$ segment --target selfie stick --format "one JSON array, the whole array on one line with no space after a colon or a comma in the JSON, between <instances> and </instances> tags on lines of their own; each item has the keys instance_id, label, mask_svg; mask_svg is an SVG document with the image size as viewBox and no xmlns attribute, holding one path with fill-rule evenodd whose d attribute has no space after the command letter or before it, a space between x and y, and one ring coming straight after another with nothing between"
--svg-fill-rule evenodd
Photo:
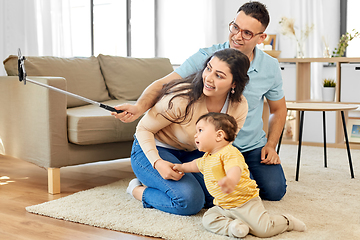
<instances>
[{"instance_id":1,"label":"selfie stick","mask_svg":"<svg viewBox=\"0 0 360 240\"><path fill-rule=\"evenodd\" d=\"M18 54L18 71L19 81L21 82L23 81L25 86L27 81L37 85L48 88L55 91L68 95L81 100L100 107L109 111L114 112L120 113L124 111L118 110L110 106L97 102L81 96L68 92L58 88L41 83L27 78L27 75L25 69L25 65L24 63L26 59L25 57L21 55L21 51L19 47Z\"/></svg>"}]
</instances>

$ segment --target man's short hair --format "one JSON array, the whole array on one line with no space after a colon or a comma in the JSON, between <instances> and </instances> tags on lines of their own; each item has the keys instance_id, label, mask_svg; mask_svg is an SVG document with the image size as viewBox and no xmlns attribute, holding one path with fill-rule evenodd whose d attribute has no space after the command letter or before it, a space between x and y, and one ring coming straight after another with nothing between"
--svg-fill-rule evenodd
<instances>
[{"instance_id":1,"label":"man's short hair","mask_svg":"<svg viewBox=\"0 0 360 240\"><path fill-rule=\"evenodd\" d=\"M266 29L270 21L270 19L269 14L265 5L259 2L255 1L251 1L244 4L239 8L238 13L242 10L245 14L250 16L258 20L264 27Z\"/></svg>"}]
</instances>

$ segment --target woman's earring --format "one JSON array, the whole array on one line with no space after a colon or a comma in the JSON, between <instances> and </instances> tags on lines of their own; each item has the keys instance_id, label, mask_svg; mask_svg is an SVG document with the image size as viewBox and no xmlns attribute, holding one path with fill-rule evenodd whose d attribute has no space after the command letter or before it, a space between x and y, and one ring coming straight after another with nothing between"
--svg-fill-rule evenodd
<instances>
[{"instance_id":1,"label":"woman's earring","mask_svg":"<svg viewBox=\"0 0 360 240\"><path fill-rule=\"evenodd\" d=\"M231 93L232 94L236 93L235 92L234 88L232 88Z\"/></svg>"}]
</instances>

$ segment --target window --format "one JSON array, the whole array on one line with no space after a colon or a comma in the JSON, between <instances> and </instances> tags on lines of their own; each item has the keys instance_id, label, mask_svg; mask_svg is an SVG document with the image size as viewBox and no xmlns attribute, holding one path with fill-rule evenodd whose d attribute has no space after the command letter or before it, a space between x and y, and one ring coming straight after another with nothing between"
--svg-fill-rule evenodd
<instances>
[{"instance_id":1,"label":"window","mask_svg":"<svg viewBox=\"0 0 360 240\"><path fill-rule=\"evenodd\" d=\"M154 0L84 0L71 0L71 28L73 56L88 56L92 55L92 50L94 55L103 54L121 56L146 57L155 57L155 13ZM93 16L93 32L92 34L91 21ZM93 2L93 8L91 8L91 2Z\"/></svg>"},{"instance_id":2,"label":"window","mask_svg":"<svg viewBox=\"0 0 360 240\"><path fill-rule=\"evenodd\" d=\"M73 56L91 56L91 27L90 23L91 19L90 14L90 5L88 0L71 0L70 3L71 28L71 36L72 44L71 49L72 47Z\"/></svg>"},{"instance_id":3,"label":"window","mask_svg":"<svg viewBox=\"0 0 360 240\"><path fill-rule=\"evenodd\" d=\"M216 12L215 1L203 0L184 0L180 1L176 0L70 0L71 20L72 48L73 56L86 56L102 54L122 56L141 57L165 57L170 59L171 63L176 64L180 64L184 61L201 47L209 47L216 42Z\"/></svg>"},{"instance_id":4,"label":"window","mask_svg":"<svg viewBox=\"0 0 360 240\"><path fill-rule=\"evenodd\" d=\"M101 53L101 54L110 55L127 56L127 9L125 0L117 1L119 0L94 0L93 13L93 27L94 55L96 56Z\"/></svg>"},{"instance_id":5,"label":"window","mask_svg":"<svg viewBox=\"0 0 360 240\"><path fill-rule=\"evenodd\" d=\"M131 56L136 57L153 57L157 55L155 50L156 46L155 37L156 33L155 18L155 0L132 0L131 3Z\"/></svg>"}]
</instances>

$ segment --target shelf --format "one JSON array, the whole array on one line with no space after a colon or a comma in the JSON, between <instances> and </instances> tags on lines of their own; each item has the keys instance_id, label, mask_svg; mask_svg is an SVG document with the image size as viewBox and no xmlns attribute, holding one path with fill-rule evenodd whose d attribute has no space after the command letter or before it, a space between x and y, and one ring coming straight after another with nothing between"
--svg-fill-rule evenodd
<instances>
[{"instance_id":1,"label":"shelf","mask_svg":"<svg viewBox=\"0 0 360 240\"><path fill-rule=\"evenodd\" d=\"M340 63L347 63L356 62L360 62L360 58L356 58L338 57L334 57L330 58L279 58L278 61L281 62L285 62L302 63L321 62Z\"/></svg>"},{"instance_id":2,"label":"shelf","mask_svg":"<svg viewBox=\"0 0 360 240\"><path fill-rule=\"evenodd\" d=\"M337 81L335 97L335 103L340 103L340 99L341 79L341 63L360 63L360 58L335 57L331 58L278 58L279 63L291 63L295 64L296 68L296 98L295 102L320 102L322 101L310 100L311 84L311 63L335 63L334 65L336 73L336 77ZM343 142L344 136L342 123L341 116L340 112L337 112L335 118L335 143L328 143L329 147L336 147L345 148L345 144ZM265 112L269 110L266 103L266 107L264 106L264 114L263 118L264 124L264 129L267 133L268 123L268 113ZM299 117L298 112L296 115L295 134L296 138L299 124ZM360 144L351 143L351 148L360 149ZM312 145L316 146L319 143L307 142L303 142L303 144L308 145ZM351 104L360 105L360 101L358 102L341 102L345 104ZM297 141L288 140L284 140L284 143L297 143ZM346 121L347 119L347 113L346 115Z\"/></svg>"}]
</instances>

